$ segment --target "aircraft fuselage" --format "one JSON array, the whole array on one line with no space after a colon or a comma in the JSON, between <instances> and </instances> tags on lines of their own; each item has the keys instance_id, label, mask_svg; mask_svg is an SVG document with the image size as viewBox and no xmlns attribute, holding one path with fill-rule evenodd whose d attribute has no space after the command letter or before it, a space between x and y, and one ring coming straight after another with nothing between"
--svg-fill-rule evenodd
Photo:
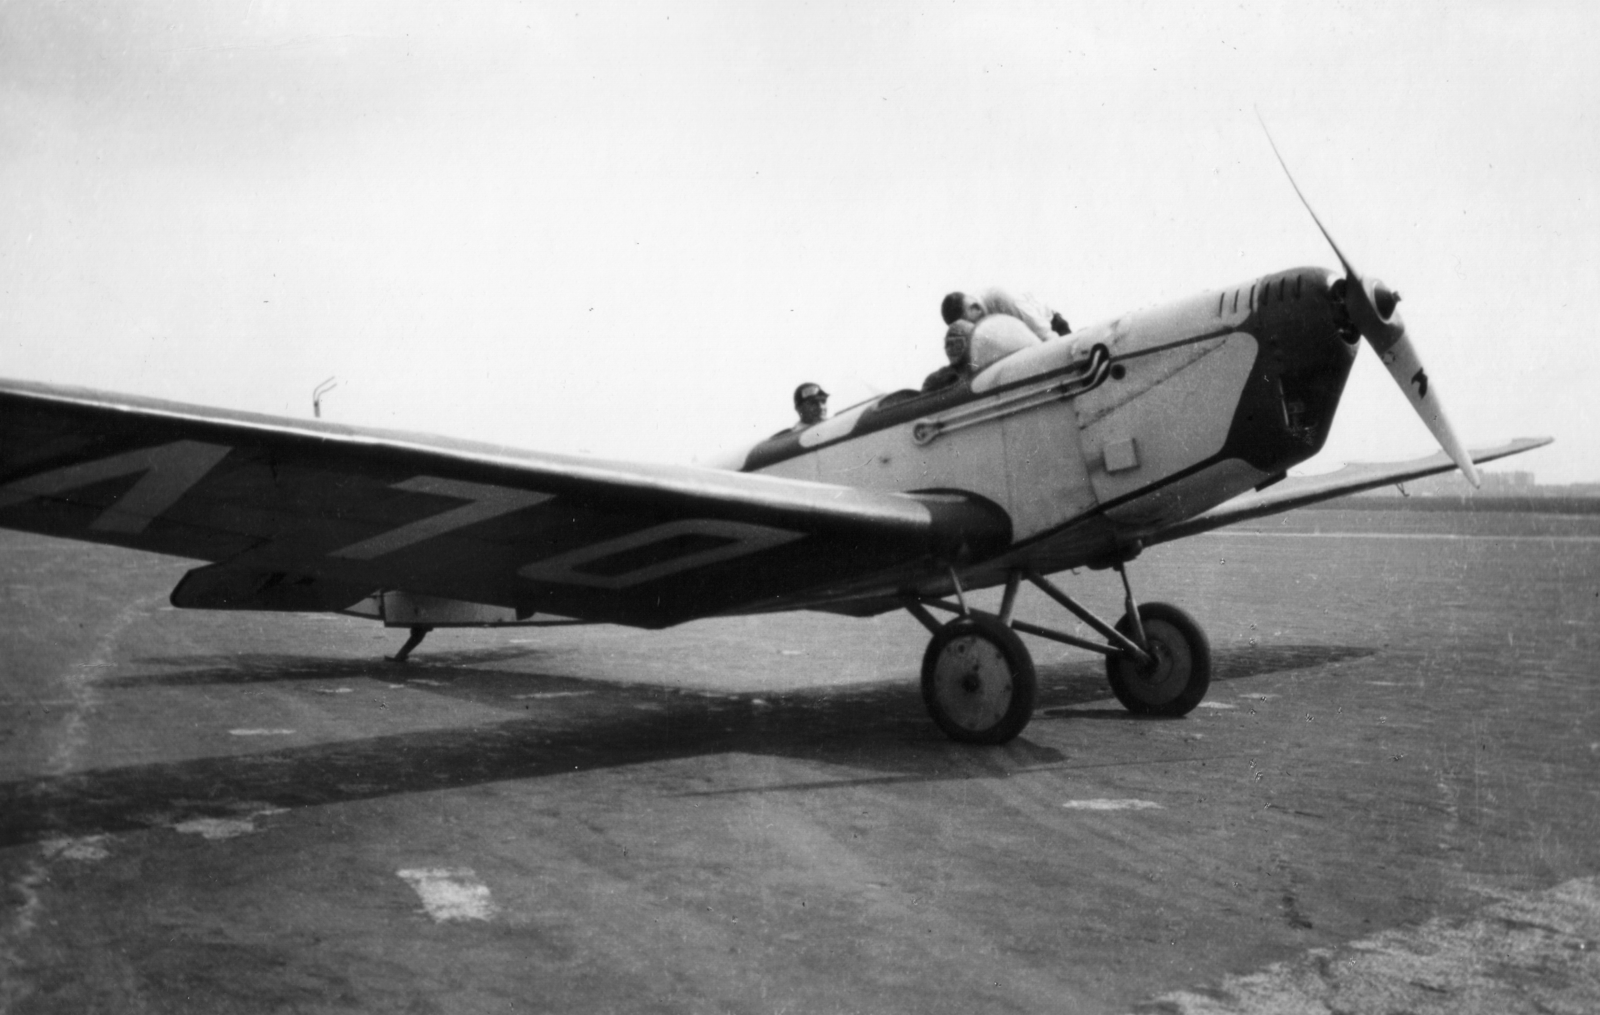
<instances>
[{"instance_id":1,"label":"aircraft fuselage","mask_svg":"<svg viewBox=\"0 0 1600 1015\"><path fill-rule=\"evenodd\" d=\"M1340 276L1321 268L1297 268L1119 317L1010 354L958 386L931 393L901 392L872 399L798 433L779 435L752 448L740 464L743 470L878 490L907 491L959 490L983 496L1004 510L1012 521L1012 548L994 561L996 578L1013 562L1048 571L1115 560L1136 553L1140 537L1267 483L1322 449L1360 340L1337 294Z\"/></svg>"}]
</instances>

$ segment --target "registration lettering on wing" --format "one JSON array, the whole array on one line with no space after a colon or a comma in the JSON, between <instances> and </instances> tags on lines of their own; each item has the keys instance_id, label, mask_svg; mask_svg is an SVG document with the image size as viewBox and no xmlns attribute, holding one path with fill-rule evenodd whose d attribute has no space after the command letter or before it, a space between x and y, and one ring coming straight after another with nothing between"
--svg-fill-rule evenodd
<instances>
[{"instance_id":1,"label":"registration lettering on wing","mask_svg":"<svg viewBox=\"0 0 1600 1015\"><path fill-rule=\"evenodd\" d=\"M590 545L523 566L518 574L536 581L610 589L621 589L772 548L801 538L805 533L748 523L713 519L689 519L666 523Z\"/></svg>"},{"instance_id":2,"label":"registration lettering on wing","mask_svg":"<svg viewBox=\"0 0 1600 1015\"><path fill-rule=\"evenodd\" d=\"M371 560L434 537L550 500L553 495L471 482L426 476L419 476L392 485L395 489L450 497L468 502L427 517L332 551L331 556L365 560Z\"/></svg>"},{"instance_id":3,"label":"registration lettering on wing","mask_svg":"<svg viewBox=\"0 0 1600 1015\"><path fill-rule=\"evenodd\" d=\"M90 524L90 530L126 534L141 534L154 519L169 509L229 453L231 447L192 440L178 440L167 444L137 449L88 462L79 462L17 480L0 487L0 510L40 498L60 498L66 493L109 480L139 474L137 482L105 508Z\"/></svg>"},{"instance_id":4,"label":"registration lettering on wing","mask_svg":"<svg viewBox=\"0 0 1600 1015\"><path fill-rule=\"evenodd\" d=\"M622 589L752 554L802 538L803 532L743 522L717 519L684 519L651 526L574 549L519 567L518 575L534 581L608 589ZM394 489L450 497L466 502L331 551L329 556L371 561L462 528L551 500L551 494L428 476L418 476L392 485Z\"/></svg>"}]
</instances>

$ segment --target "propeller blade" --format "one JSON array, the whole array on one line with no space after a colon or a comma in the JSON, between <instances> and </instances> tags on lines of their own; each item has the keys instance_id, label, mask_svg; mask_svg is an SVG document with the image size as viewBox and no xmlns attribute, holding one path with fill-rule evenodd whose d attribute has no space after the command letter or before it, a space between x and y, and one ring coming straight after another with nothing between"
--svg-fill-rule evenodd
<instances>
[{"instance_id":1,"label":"propeller blade","mask_svg":"<svg viewBox=\"0 0 1600 1015\"><path fill-rule=\"evenodd\" d=\"M1409 338L1402 328L1399 335L1379 357L1414 409L1441 446L1475 488L1481 486L1480 474L1456 435Z\"/></svg>"},{"instance_id":2,"label":"propeller blade","mask_svg":"<svg viewBox=\"0 0 1600 1015\"><path fill-rule=\"evenodd\" d=\"M1429 379L1397 311L1400 295L1376 280L1365 279L1343 253L1302 192L1278 149L1258 109L1257 115L1271 147L1297 196L1332 249L1346 272L1345 303L1351 319L1374 350L1413 408L1441 446L1475 488L1481 486L1480 474L1456 435L1436 394L1432 392Z\"/></svg>"},{"instance_id":3,"label":"propeller blade","mask_svg":"<svg viewBox=\"0 0 1600 1015\"><path fill-rule=\"evenodd\" d=\"M1274 153L1297 196L1332 249L1353 284L1360 285L1360 275L1343 253L1312 207L1295 180L1290 170L1278 149L1263 118L1257 109L1258 119Z\"/></svg>"}]
</instances>

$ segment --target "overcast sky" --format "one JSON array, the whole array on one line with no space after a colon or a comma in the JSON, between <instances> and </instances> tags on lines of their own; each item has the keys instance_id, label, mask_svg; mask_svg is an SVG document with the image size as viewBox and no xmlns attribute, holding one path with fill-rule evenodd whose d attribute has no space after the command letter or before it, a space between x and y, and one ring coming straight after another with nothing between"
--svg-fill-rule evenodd
<instances>
[{"instance_id":1,"label":"overcast sky","mask_svg":"<svg viewBox=\"0 0 1600 1015\"><path fill-rule=\"evenodd\" d=\"M1318 212L1356 265L1402 291L1409 330L1468 445L1548 433L1558 444L1509 463L1551 483L1600 479L1595 403L1600 285L1600 5L1422 4L717 3L605 4L236 2L12 2L0 9L0 374L304 417L318 381L339 378L324 407L329 419L625 458L689 461L762 436L791 421L790 392L801 379L826 385L836 409L877 392L914 385L942 360L938 299L949 289L1000 285L1037 294L1078 325L1299 264L1337 265L1285 180L1255 118L1258 107ZM1364 349L1324 459L1369 460L1429 452L1432 439Z\"/></svg>"}]
</instances>

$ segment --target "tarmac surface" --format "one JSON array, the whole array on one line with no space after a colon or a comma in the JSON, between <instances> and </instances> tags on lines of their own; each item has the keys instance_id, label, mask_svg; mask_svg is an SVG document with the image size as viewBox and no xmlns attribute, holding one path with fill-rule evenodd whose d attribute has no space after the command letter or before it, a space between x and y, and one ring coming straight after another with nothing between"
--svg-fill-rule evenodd
<instances>
[{"instance_id":1,"label":"tarmac surface","mask_svg":"<svg viewBox=\"0 0 1600 1015\"><path fill-rule=\"evenodd\" d=\"M860 621L806 614L703 622L664 632L579 628L435 632L406 665L387 663L404 633L341 617L177 612L165 598L189 563L8 532L0 543L0 1012L1509 1012L1600 1012L1600 517L1310 510L1153 549L1129 568L1139 597L1183 606L1209 631L1216 667L1209 698L1186 720L1135 720L1111 699L1097 657L1029 638L1042 679L1038 713L1018 741L996 749L949 743L925 716L915 682L927 633L905 614ZM1115 576L1085 572L1059 580L1104 615L1121 609ZM1035 595L1018 616L1072 631L1073 619Z\"/></svg>"}]
</instances>

